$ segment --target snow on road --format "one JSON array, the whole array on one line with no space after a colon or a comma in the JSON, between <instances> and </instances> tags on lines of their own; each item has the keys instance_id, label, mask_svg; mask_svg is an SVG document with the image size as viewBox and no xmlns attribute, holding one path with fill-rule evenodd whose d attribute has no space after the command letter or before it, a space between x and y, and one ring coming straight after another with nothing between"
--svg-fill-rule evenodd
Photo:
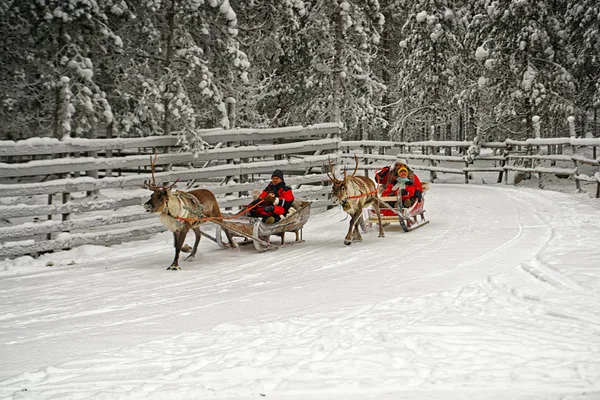
<instances>
[{"instance_id":1,"label":"snow on road","mask_svg":"<svg viewBox=\"0 0 600 400\"><path fill-rule=\"evenodd\" d=\"M146 241L105 248L88 246L34 260L25 258L0 263L0 377L0 397L19 399L147 398L170 399L337 399L531 399L600 399L600 208L597 201L555 192L507 187L458 185L434 185L427 196L426 214L432 223L407 235L396 225L386 228L386 238L378 238L375 230L364 235L364 242L345 247L342 243L348 223L340 209L312 215L304 230L305 243L258 254L251 245L225 251L203 238L197 259L176 272L165 270L172 260L171 237L167 232Z\"/></svg>"}]
</instances>

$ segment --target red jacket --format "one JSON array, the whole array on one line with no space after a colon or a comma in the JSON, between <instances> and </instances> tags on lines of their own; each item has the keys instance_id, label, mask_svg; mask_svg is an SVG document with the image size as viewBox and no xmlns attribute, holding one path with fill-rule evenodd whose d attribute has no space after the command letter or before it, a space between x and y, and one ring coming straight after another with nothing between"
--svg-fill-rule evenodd
<instances>
[{"instance_id":1,"label":"red jacket","mask_svg":"<svg viewBox=\"0 0 600 400\"><path fill-rule=\"evenodd\" d=\"M408 193L407 195L402 195L401 199L404 200L412 198L415 196L415 191L418 190L422 193L423 191L422 185L419 179L416 174L412 173L413 174L409 174L409 178L412 182L412 185L406 184L405 189ZM394 191L393 188L395 186L395 182L390 182L392 183L388 183L384 191L381 196L383 197L392 196L397 196L397 190Z\"/></svg>"},{"instance_id":2,"label":"red jacket","mask_svg":"<svg viewBox=\"0 0 600 400\"><path fill-rule=\"evenodd\" d=\"M270 192L274 191L278 199L278 204L274 205L274 209L273 213L277 215L286 215L294 200L294 197L291 188L287 187L284 182L279 183L281 184L275 185L271 183L265 188L259 196L260 199L262 199ZM263 207L259 207L260 210Z\"/></svg>"}]
</instances>

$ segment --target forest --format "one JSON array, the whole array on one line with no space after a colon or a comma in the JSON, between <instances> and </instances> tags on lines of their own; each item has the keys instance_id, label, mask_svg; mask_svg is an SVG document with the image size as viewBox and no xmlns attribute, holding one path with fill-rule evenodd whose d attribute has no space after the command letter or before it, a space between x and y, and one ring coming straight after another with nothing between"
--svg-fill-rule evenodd
<instances>
[{"instance_id":1,"label":"forest","mask_svg":"<svg viewBox=\"0 0 600 400\"><path fill-rule=\"evenodd\" d=\"M541 120L541 137L568 136L599 137L598 109L600 104L600 5L594 0L195 0L0 0L0 140L20 140L34 137L79 138L177 135L186 149L198 149L204 145L198 130L207 128L272 127L339 122L345 139L404 140L472 140L476 135L490 141L534 137L534 121Z\"/></svg>"}]
</instances>

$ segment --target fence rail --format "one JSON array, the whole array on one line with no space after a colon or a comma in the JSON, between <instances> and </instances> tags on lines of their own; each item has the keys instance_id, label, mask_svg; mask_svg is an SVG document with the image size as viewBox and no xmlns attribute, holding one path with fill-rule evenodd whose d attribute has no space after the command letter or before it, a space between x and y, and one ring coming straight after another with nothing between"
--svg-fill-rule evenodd
<instances>
[{"instance_id":1,"label":"fence rail","mask_svg":"<svg viewBox=\"0 0 600 400\"><path fill-rule=\"evenodd\" d=\"M158 153L155 176L157 182L179 182L179 187L200 182L214 192L222 208L236 208L251 201L246 193L255 188L264 188L273 169L282 169L286 175L286 184L293 185L295 196L311 199L315 208L326 205L329 189L323 186L326 176L324 172L330 158L337 159L340 145L338 124L320 124L307 127L291 127L272 129L238 129L227 131L219 129L200 131L203 141L209 144L208 149L194 153L183 151L176 137L160 137L125 139L33 139L16 142L0 141L0 199L5 206L0 206L0 234L0 258L67 248L83 244L109 244L166 230L156 217L146 213L141 206L149 197L148 191L142 188L144 181L150 179L149 154ZM99 193L105 193L109 190L127 189L110 199L97 199ZM9 204L27 198L36 204ZM207 183L216 177L222 184ZM119 176L111 176L113 171Z\"/></svg>"},{"instance_id":2,"label":"fence rail","mask_svg":"<svg viewBox=\"0 0 600 400\"><path fill-rule=\"evenodd\" d=\"M480 144L479 150L487 154L466 157L465 153L473 146L473 142L449 141L396 142L380 141L348 141L342 142L341 148L344 153L342 159L353 158L356 152L360 153L362 162L359 168L369 172L390 164L398 157L410 160L413 169L430 172L429 180L435 182L438 173L461 174L465 176L465 183L469 182L471 174L475 172L498 172L498 183L503 182L508 183L509 172L517 173L534 174L538 176L538 186L543 189L544 183L543 176L547 174L573 178L577 190L581 190L581 181L596 183L596 197L600 197L600 170L593 168L589 171L582 171L582 166L600 167L600 157L596 157L596 151L600 144L600 138L565 138L528 139L521 141L508 139L504 142L489 142ZM556 162L570 163L570 166L556 166ZM568 147L572 154L563 154ZM399 150L398 154L390 154L393 150ZM438 166L442 162L450 165ZM442 148L445 154L439 154ZM451 164L463 164L459 167Z\"/></svg>"},{"instance_id":3,"label":"fence rail","mask_svg":"<svg viewBox=\"0 0 600 400\"><path fill-rule=\"evenodd\" d=\"M148 198L148 193L141 185L150 178L149 154L158 153L156 179L159 183L179 181L179 185L191 187L200 183L215 193L222 208L236 208L249 202L248 191L265 186L273 169L282 169L286 176L286 183L294 188L294 195L312 200L316 207L329 205L327 179L329 161L353 165L354 154L360 155L359 169L372 176L373 171L391 163L399 156L408 159L415 170L429 172L429 180L433 182L442 174L462 174L467 184L478 173L496 173L498 182L509 183L509 173L537 176L541 188L547 174L571 178L580 191L582 182L596 185L596 197L600 197L600 157L596 157L596 147L600 146L600 139L556 138L482 143L479 147L480 153L466 157L475 144L465 141L424 141L418 142L356 141L340 142L338 124L320 124L315 126L268 129L206 130L199 132L209 148L194 153L184 150L176 137L161 137L118 139L32 139L16 142L0 141L0 203L0 246L0 257L10 257L68 248L84 244L110 244L150 235L165 230L156 217L144 212L141 206ZM20 203L24 199L29 199L27 204Z\"/></svg>"}]
</instances>

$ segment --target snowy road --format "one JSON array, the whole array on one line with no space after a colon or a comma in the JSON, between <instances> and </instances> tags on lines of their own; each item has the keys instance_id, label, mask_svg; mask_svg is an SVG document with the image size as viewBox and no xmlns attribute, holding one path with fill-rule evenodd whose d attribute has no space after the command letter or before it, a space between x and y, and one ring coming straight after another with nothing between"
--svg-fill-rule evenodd
<instances>
[{"instance_id":1,"label":"snowy road","mask_svg":"<svg viewBox=\"0 0 600 400\"><path fill-rule=\"evenodd\" d=\"M279 399L381 399L412 398L427 399L504 398L600 399L600 207L598 201L549 191L490 186L434 185L428 194L426 208L430 224L406 235L396 225L386 228L386 238L377 238L376 230L364 235L364 242L345 247L341 242L348 226L339 209L312 216L304 230L305 243L261 254L248 245L236 250L222 250L204 238L196 260L177 272L165 271L172 259L171 238L166 232L144 243L132 243L111 248L86 247L36 260L24 259L0 262L0 360L0 397L47 399L58 398L199 398L240 399L265 397ZM52 259L54 267L43 266Z\"/></svg>"}]
</instances>

